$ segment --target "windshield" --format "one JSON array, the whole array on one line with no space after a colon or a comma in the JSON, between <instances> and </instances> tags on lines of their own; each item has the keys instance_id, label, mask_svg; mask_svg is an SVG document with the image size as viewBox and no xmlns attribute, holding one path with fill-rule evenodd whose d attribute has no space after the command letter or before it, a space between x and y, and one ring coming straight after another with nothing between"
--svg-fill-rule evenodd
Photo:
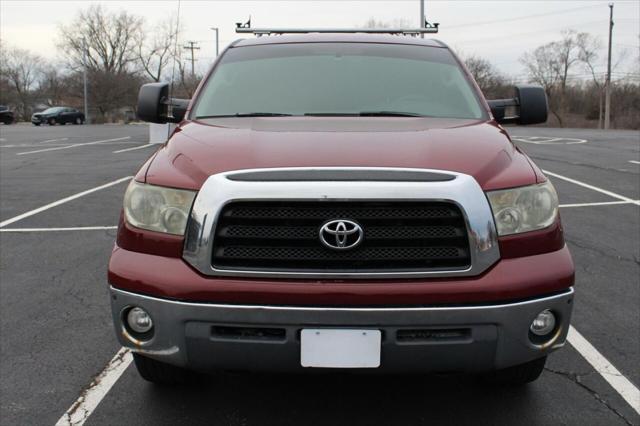
<instances>
[{"instance_id":1,"label":"windshield","mask_svg":"<svg viewBox=\"0 0 640 426\"><path fill-rule=\"evenodd\" d=\"M449 50L444 48L395 44L353 43L300 43L251 46L228 49L201 92L192 116L199 118L242 115L270 116L285 115L397 115L476 119L484 118L484 114L473 89Z\"/></svg>"},{"instance_id":2,"label":"windshield","mask_svg":"<svg viewBox=\"0 0 640 426\"><path fill-rule=\"evenodd\" d=\"M43 111L42 113L46 114L60 112L65 108L62 107L51 107L53 108L49 108Z\"/></svg>"}]
</instances>

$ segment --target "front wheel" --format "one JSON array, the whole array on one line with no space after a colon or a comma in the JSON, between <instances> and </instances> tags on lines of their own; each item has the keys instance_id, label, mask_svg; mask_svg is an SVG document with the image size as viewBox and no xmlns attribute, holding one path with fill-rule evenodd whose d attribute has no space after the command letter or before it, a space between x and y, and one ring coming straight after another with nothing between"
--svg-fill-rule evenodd
<instances>
[{"instance_id":1,"label":"front wheel","mask_svg":"<svg viewBox=\"0 0 640 426\"><path fill-rule=\"evenodd\" d=\"M140 376L144 379L155 384L170 385L190 383L197 382L199 377L193 372L189 370L155 360L133 352L134 362Z\"/></svg>"},{"instance_id":2,"label":"front wheel","mask_svg":"<svg viewBox=\"0 0 640 426\"><path fill-rule=\"evenodd\" d=\"M51 118L48 120L48 124L53 126L57 124L57 122L55 118Z\"/></svg>"},{"instance_id":3,"label":"front wheel","mask_svg":"<svg viewBox=\"0 0 640 426\"><path fill-rule=\"evenodd\" d=\"M499 370L489 374L487 378L491 382L502 385L523 385L534 381L539 378L544 369L545 364L547 357L545 356L529 362Z\"/></svg>"}]
</instances>

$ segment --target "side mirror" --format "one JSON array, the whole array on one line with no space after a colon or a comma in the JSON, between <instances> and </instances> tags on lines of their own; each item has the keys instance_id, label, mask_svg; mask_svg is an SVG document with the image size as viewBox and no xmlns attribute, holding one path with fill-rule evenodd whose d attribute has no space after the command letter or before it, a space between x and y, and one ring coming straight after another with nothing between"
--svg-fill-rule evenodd
<instances>
[{"instance_id":1,"label":"side mirror","mask_svg":"<svg viewBox=\"0 0 640 426\"><path fill-rule=\"evenodd\" d=\"M178 123L183 120L189 103L188 99L168 98L169 88L169 83L150 83L141 86L138 96L137 109L137 117L142 120L153 123Z\"/></svg>"},{"instance_id":2,"label":"side mirror","mask_svg":"<svg viewBox=\"0 0 640 426\"><path fill-rule=\"evenodd\" d=\"M533 85L522 85L520 86L515 86L515 97L508 99L489 100L488 102L492 113L496 121L501 124L514 123L522 125L544 123L547 119L548 111L546 94L542 87ZM513 111L508 111L509 107Z\"/></svg>"}]
</instances>

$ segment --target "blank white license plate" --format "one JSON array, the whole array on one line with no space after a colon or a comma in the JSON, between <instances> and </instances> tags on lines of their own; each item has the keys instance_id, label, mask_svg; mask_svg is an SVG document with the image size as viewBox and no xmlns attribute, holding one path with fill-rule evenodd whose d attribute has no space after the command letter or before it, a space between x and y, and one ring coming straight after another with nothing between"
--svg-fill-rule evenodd
<instances>
[{"instance_id":1,"label":"blank white license plate","mask_svg":"<svg viewBox=\"0 0 640 426\"><path fill-rule=\"evenodd\" d=\"M381 330L314 329L302 329L301 334L301 366L306 367L339 368L376 368L380 366L381 341Z\"/></svg>"}]
</instances>

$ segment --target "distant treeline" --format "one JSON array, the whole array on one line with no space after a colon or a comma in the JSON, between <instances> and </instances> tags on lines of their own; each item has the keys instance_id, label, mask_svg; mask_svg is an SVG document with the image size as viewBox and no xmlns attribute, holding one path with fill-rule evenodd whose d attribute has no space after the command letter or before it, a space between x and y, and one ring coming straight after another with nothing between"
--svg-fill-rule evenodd
<instances>
[{"instance_id":1,"label":"distant treeline","mask_svg":"<svg viewBox=\"0 0 640 426\"><path fill-rule=\"evenodd\" d=\"M191 97L202 76L192 72L182 36L183 32L173 17L155 24L148 24L143 18L124 11L113 12L100 5L92 5L78 13L71 24L58 27L58 57L56 61L48 61L26 50L9 46L0 41L0 104L8 106L16 112L19 119L28 120L33 111L56 105L83 107L83 72L86 63L90 114L92 122L107 122L134 118L136 99L140 85L152 81L174 81L174 94L178 97ZM547 125L567 127L601 127L603 123L605 75L596 64L602 64L602 49L600 41L588 34L567 30L558 41L546 44L523 54L520 60L527 73L515 79L500 72L485 58L463 55L464 62L488 99L511 97L514 84L531 82L542 85L547 92L551 114ZM640 58L629 61L617 60L614 64L614 77L611 84L611 128L640 129ZM392 25L369 20L365 27ZM622 66L630 61L630 72L621 71ZM393 26L406 26L404 22L394 22Z\"/></svg>"}]
</instances>

